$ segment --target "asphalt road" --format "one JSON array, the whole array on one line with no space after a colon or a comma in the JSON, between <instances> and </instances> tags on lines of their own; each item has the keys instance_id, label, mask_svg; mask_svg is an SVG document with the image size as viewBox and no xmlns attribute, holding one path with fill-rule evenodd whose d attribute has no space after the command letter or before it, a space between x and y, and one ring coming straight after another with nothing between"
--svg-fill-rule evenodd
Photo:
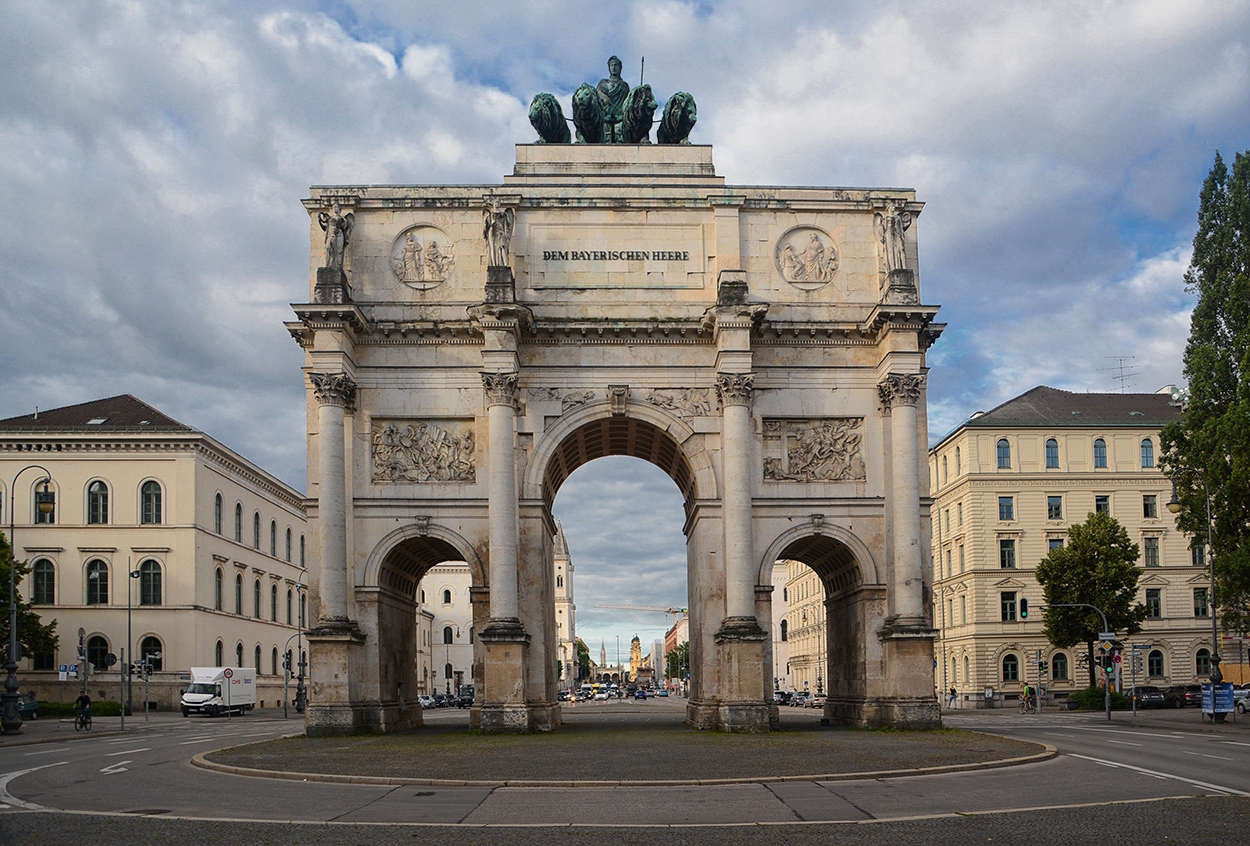
<instances>
[{"instance_id":1,"label":"asphalt road","mask_svg":"<svg viewBox=\"0 0 1250 846\"><path fill-rule=\"evenodd\" d=\"M129 721L125 735L100 733L109 723L98 718L92 737L75 736L67 724L39 727L47 743L0 747L0 842L89 844L151 842L390 843L430 837L457 843L594 843L855 843L945 843L1009 838L1016 842L1166 842L1200 832L1223 843L1250 842L1250 780L1247 775L1250 722L1218 727L1203 726L1195 710L1132 717L1118 714L1111 725L1097 715L976 712L946 715L950 725L1051 743L1063 754L1054 760L1012 768L930 776L828 782L806 781L702 787L522 788L459 788L339 784L248 778L191 767L193 753L293 733L301 724L278 719L194 720L158 715L148 724ZM464 712L431 712L431 721L464 719Z\"/></svg>"}]
</instances>

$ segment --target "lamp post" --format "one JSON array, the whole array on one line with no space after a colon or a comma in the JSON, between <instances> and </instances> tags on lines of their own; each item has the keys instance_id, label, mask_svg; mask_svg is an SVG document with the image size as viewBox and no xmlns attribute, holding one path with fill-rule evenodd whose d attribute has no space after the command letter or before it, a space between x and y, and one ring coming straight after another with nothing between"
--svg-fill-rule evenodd
<instances>
[{"instance_id":1,"label":"lamp post","mask_svg":"<svg viewBox=\"0 0 1250 846\"><path fill-rule=\"evenodd\" d=\"M1208 608L1212 624L1212 653L1209 660L1210 667L1209 677L1213 686L1222 682L1223 678L1220 668L1221 659L1219 655L1218 623L1215 585L1214 562L1212 539L1211 497L1204 478L1203 481L1204 498L1206 506L1207 543L1205 553L1210 585L1209 587ZM1171 499L1167 504L1168 511L1174 515L1180 513L1183 507L1177 496L1175 483L1173 483Z\"/></svg>"},{"instance_id":2,"label":"lamp post","mask_svg":"<svg viewBox=\"0 0 1250 846\"><path fill-rule=\"evenodd\" d=\"M306 706L306 690L304 682L304 672L306 665L302 648L302 630L305 620L305 606L302 591L304 587L301 581L297 581L296 586L297 602L298 606L297 613L297 655L298 659L297 666L298 671L297 680L295 705L297 713L304 713Z\"/></svg>"},{"instance_id":3,"label":"lamp post","mask_svg":"<svg viewBox=\"0 0 1250 846\"><path fill-rule=\"evenodd\" d=\"M35 502L41 514L51 514L55 504L55 494L49 490L50 472L40 465L28 465L17 472L9 489L10 495L9 505L10 517L8 538L10 546L9 599L9 645L4 692L0 697L3 701L3 713L0 719L0 728L3 734L19 734L23 722L19 713L19 684L17 676L18 657L16 573L17 565L17 550L14 540L15 518L15 500L13 493L20 475L31 468L44 472L43 489L35 493Z\"/></svg>"},{"instance_id":4,"label":"lamp post","mask_svg":"<svg viewBox=\"0 0 1250 846\"><path fill-rule=\"evenodd\" d=\"M132 558L128 557L127 608L127 626L126 653L123 657L126 675L126 697L122 709L121 726L124 731L126 710L132 709L133 691L133 666L135 662L132 633L132 586L133 580L140 578L140 570L130 570Z\"/></svg>"}]
</instances>

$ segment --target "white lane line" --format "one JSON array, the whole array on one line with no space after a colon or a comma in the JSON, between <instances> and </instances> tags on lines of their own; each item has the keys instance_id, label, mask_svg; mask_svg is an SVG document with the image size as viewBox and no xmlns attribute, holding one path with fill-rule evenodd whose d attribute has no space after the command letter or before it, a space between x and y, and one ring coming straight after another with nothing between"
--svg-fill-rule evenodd
<instances>
[{"instance_id":1,"label":"white lane line","mask_svg":"<svg viewBox=\"0 0 1250 846\"><path fill-rule=\"evenodd\" d=\"M204 738L204 739L185 741L179 743L178 745L189 745L207 742L209 742L215 738Z\"/></svg>"},{"instance_id":2,"label":"white lane line","mask_svg":"<svg viewBox=\"0 0 1250 846\"><path fill-rule=\"evenodd\" d=\"M1139 743L1134 743L1126 741L1120 741L1108 739L1106 742L1111 744L1132 746L1141 748L1144 745Z\"/></svg>"},{"instance_id":3,"label":"white lane line","mask_svg":"<svg viewBox=\"0 0 1250 846\"><path fill-rule=\"evenodd\" d=\"M1200 757L1209 758L1227 761L1231 761L1235 759L1227 757L1194 752L1186 750L1181 750L1186 754L1192 755Z\"/></svg>"},{"instance_id":4,"label":"white lane line","mask_svg":"<svg viewBox=\"0 0 1250 846\"><path fill-rule=\"evenodd\" d=\"M112 753L108 753L105 757L119 756L123 754L128 754L137 753L145 751L150 751L150 747L148 748L140 748L128 750Z\"/></svg>"},{"instance_id":5,"label":"white lane line","mask_svg":"<svg viewBox=\"0 0 1250 846\"><path fill-rule=\"evenodd\" d=\"M1174 774L1166 773L1126 764L1114 762L1074 753L1066 753L1071 757L1089 761L1100 765L1121 768L1156 777L1169 779L1193 785L1205 789L1217 791L1232 795L1245 796L1250 795L1244 791L1187 778Z\"/></svg>"},{"instance_id":6,"label":"white lane line","mask_svg":"<svg viewBox=\"0 0 1250 846\"><path fill-rule=\"evenodd\" d=\"M0 775L0 802L8 806L22 808L30 810L47 810L45 807L18 799L9 793L8 786L11 781L23 775L43 769L63 765L66 761L55 763L8 773Z\"/></svg>"},{"instance_id":7,"label":"white lane line","mask_svg":"<svg viewBox=\"0 0 1250 846\"><path fill-rule=\"evenodd\" d=\"M1073 726L1074 730L1105 733L1124 734L1136 737L1153 737L1169 739L1176 737L1188 737L1188 735L1179 734L1163 734L1134 731L1093 727L1077 726Z\"/></svg>"},{"instance_id":8,"label":"white lane line","mask_svg":"<svg viewBox=\"0 0 1250 846\"><path fill-rule=\"evenodd\" d=\"M55 748L25 753L23 754L27 757L50 754L62 752L66 751L62 745Z\"/></svg>"},{"instance_id":9,"label":"white lane line","mask_svg":"<svg viewBox=\"0 0 1250 846\"><path fill-rule=\"evenodd\" d=\"M99 773L106 774L118 774L127 771L127 768L123 765L133 762L130 760L125 760L101 769Z\"/></svg>"},{"instance_id":10,"label":"white lane line","mask_svg":"<svg viewBox=\"0 0 1250 846\"><path fill-rule=\"evenodd\" d=\"M1220 741L1223 743L1229 745L1241 746L1245 747L1250 746L1250 743L1245 743L1233 741Z\"/></svg>"}]
</instances>

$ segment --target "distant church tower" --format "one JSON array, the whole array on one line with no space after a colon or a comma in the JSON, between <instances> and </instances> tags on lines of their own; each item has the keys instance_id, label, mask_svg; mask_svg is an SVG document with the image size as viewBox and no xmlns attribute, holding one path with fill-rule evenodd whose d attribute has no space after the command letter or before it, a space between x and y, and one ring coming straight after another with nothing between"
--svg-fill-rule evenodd
<instances>
[{"instance_id":1,"label":"distant church tower","mask_svg":"<svg viewBox=\"0 0 1250 846\"><path fill-rule=\"evenodd\" d=\"M642 660L641 645L639 636L635 635L631 641L630 650L630 682L637 682L639 671L642 665Z\"/></svg>"},{"instance_id":2,"label":"distant church tower","mask_svg":"<svg viewBox=\"0 0 1250 846\"><path fill-rule=\"evenodd\" d=\"M558 524L554 542L555 604L557 635L557 653L563 669L560 681L561 686L571 686L577 681L578 659L576 646L575 611L573 584L573 574L574 570L562 526Z\"/></svg>"},{"instance_id":3,"label":"distant church tower","mask_svg":"<svg viewBox=\"0 0 1250 846\"><path fill-rule=\"evenodd\" d=\"M606 646L604 641L601 641L600 661L599 664L600 668L607 668L606 653ZM607 670L602 670L605 672Z\"/></svg>"}]
</instances>

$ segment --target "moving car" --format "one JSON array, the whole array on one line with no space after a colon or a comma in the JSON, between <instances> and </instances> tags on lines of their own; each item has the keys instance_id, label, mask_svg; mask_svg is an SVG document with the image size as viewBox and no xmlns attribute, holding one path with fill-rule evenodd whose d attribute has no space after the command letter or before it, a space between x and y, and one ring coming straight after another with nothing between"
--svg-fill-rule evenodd
<instances>
[{"instance_id":1,"label":"moving car","mask_svg":"<svg viewBox=\"0 0 1250 846\"><path fill-rule=\"evenodd\" d=\"M634 699L639 700L647 700L647 694L645 690L640 688L635 693Z\"/></svg>"}]
</instances>

